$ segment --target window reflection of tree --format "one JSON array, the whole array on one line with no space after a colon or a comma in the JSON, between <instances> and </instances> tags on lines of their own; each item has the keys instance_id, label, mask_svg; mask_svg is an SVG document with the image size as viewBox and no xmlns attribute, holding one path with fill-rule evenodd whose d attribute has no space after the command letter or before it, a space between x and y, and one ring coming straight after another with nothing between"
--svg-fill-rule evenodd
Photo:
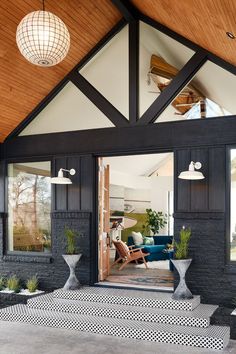
<instances>
[{"instance_id":1,"label":"window reflection of tree","mask_svg":"<svg viewBox=\"0 0 236 354\"><path fill-rule=\"evenodd\" d=\"M13 216L13 228L14 250L35 251L43 251L43 242L50 239L50 212L51 198L49 177L36 174L32 174L24 172L18 170L14 170L14 177L11 178L12 182L9 195L9 204L12 208Z\"/></svg>"}]
</instances>

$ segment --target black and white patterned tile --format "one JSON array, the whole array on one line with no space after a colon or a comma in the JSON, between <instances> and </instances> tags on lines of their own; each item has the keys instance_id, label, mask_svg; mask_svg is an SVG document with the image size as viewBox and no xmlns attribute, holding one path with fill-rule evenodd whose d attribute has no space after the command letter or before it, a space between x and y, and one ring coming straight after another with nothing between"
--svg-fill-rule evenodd
<instances>
[{"instance_id":1,"label":"black and white patterned tile","mask_svg":"<svg viewBox=\"0 0 236 354\"><path fill-rule=\"evenodd\" d=\"M141 326L139 321L113 318L103 318L95 316L51 311L31 308L24 305L18 305L0 310L0 320L26 322L32 324L86 331L94 333L111 335L120 337L144 340L156 342L179 344L204 348L217 349L223 349L227 344L229 340L229 327L210 326L207 328L200 328L163 324L142 322Z\"/></svg>"},{"instance_id":2,"label":"black and white patterned tile","mask_svg":"<svg viewBox=\"0 0 236 354\"><path fill-rule=\"evenodd\" d=\"M89 315L104 317L108 317L120 319L130 319L138 321L174 324L179 325L205 328L209 326L210 317L217 307L213 305L200 305L192 311L171 310L167 310L156 308L150 308L134 306L103 303L74 300L57 299L50 294L47 295L28 300L28 307L61 312L68 312Z\"/></svg>"},{"instance_id":3,"label":"black and white patterned tile","mask_svg":"<svg viewBox=\"0 0 236 354\"><path fill-rule=\"evenodd\" d=\"M171 298L172 294L171 293L151 292L146 292L122 289L114 289L94 287L84 287L80 289L73 291L65 291L61 289L54 291L53 296L59 299L76 300L97 302L104 303L125 305L134 306L146 307L153 308L161 308L165 309L180 310L191 311L195 308L200 305L200 296L194 296L194 298L190 300L176 301Z\"/></svg>"}]
</instances>

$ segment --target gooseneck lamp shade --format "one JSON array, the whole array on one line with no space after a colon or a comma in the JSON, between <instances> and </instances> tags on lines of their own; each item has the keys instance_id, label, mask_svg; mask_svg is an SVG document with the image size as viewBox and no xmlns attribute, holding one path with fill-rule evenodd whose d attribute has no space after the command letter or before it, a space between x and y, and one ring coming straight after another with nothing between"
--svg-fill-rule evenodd
<instances>
[{"instance_id":1,"label":"gooseneck lamp shade","mask_svg":"<svg viewBox=\"0 0 236 354\"><path fill-rule=\"evenodd\" d=\"M178 178L182 179L191 180L200 180L205 178L202 172L194 170L197 169L197 170L200 169L202 166L203 165L199 162L195 162L191 161L191 163L189 165L189 169L188 171L184 171L179 174Z\"/></svg>"},{"instance_id":2,"label":"gooseneck lamp shade","mask_svg":"<svg viewBox=\"0 0 236 354\"><path fill-rule=\"evenodd\" d=\"M56 177L52 177L50 182L52 183L50 184L72 184L72 182L70 178L64 177L63 171L68 172L69 172L70 175L73 175L77 172L73 169L68 170L61 168L60 169L58 172L58 176Z\"/></svg>"},{"instance_id":3,"label":"gooseneck lamp shade","mask_svg":"<svg viewBox=\"0 0 236 354\"><path fill-rule=\"evenodd\" d=\"M17 45L22 55L30 62L35 65L47 67L55 65L61 62L67 54L70 46L70 34L64 22L57 16L47 11L43 11L35 11L28 14L22 19L17 28L16 37Z\"/></svg>"}]
</instances>

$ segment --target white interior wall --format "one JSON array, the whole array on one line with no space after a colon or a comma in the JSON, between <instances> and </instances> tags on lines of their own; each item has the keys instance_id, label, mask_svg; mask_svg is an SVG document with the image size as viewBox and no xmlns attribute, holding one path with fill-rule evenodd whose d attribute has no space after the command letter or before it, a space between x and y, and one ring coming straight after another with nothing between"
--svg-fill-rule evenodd
<instances>
[{"instance_id":1,"label":"white interior wall","mask_svg":"<svg viewBox=\"0 0 236 354\"><path fill-rule=\"evenodd\" d=\"M158 90L156 85L152 79L149 85L147 81L148 77L147 75L150 69L150 63L151 55L150 53L143 44L143 42L140 42L140 48L139 55L140 53L139 64L139 111L140 117L144 114L147 109L148 109L158 96Z\"/></svg>"},{"instance_id":2,"label":"white interior wall","mask_svg":"<svg viewBox=\"0 0 236 354\"><path fill-rule=\"evenodd\" d=\"M150 179L147 178L142 176L136 176L111 169L110 170L110 182L111 184L123 186L127 188L142 189L149 189L151 188ZM120 159L121 159L122 162L122 156Z\"/></svg>"},{"instance_id":3,"label":"white interior wall","mask_svg":"<svg viewBox=\"0 0 236 354\"><path fill-rule=\"evenodd\" d=\"M125 186L112 184L111 179L110 182L110 187L109 191L110 195L110 209L112 210L116 210L123 211L124 209L124 187Z\"/></svg>"},{"instance_id":4,"label":"white interior wall","mask_svg":"<svg viewBox=\"0 0 236 354\"><path fill-rule=\"evenodd\" d=\"M219 66L209 61L207 61L195 76L193 81L196 86L200 88L200 89L206 96L208 98L215 102L233 114L236 114L235 89L235 83L236 85L235 75L225 70Z\"/></svg>"},{"instance_id":5,"label":"white interior wall","mask_svg":"<svg viewBox=\"0 0 236 354\"><path fill-rule=\"evenodd\" d=\"M148 202L147 206L157 211L161 211L165 214L169 213L168 212L168 192L173 192L173 176L166 176L144 177L133 176L128 174L118 172L113 170L110 174L110 181L112 188L111 196L114 196L120 188L125 188L123 196L125 200L133 201L144 200ZM168 230L167 226L159 232L164 235L166 235ZM118 201L116 200L117 207L110 209L123 210L118 208ZM116 190L114 189L115 185L118 189ZM135 205L139 208L137 202ZM120 204L122 208L123 205Z\"/></svg>"},{"instance_id":6,"label":"white interior wall","mask_svg":"<svg viewBox=\"0 0 236 354\"><path fill-rule=\"evenodd\" d=\"M139 189L129 188L125 188L125 203L133 207L135 213L145 213L146 209L151 207L151 190L149 189Z\"/></svg>"},{"instance_id":7,"label":"white interior wall","mask_svg":"<svg viewBox=\"0 0 236 354\"><path fill-rule=\"evenodd\" d=\"M151 208L157 211L161 211L165 214L168 214L168 192L173 192L173 176L157 176L159 177L155 177L151 178ZM160 231L159 235L164 235L168 234L168 225L167 225L161 230Z\"/></svg>"}]
</instances>

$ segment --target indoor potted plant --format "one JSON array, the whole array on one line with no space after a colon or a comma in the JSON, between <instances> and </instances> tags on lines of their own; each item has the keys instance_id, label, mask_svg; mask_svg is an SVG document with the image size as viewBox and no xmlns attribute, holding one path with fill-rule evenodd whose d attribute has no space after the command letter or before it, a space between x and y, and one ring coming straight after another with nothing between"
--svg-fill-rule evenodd
<instances>
[{"instance_id":1,"label":"indoor potted plant","mask_svg":"<svg viewBox=\"0 0 236 354\"><path fill-rule=\"evenodd\" d=\"M191 235L191 231L190 228L186 228L183 226L180 232L180 241L178 242L175 241L174 244L175 251L174 255L174 259L171 260L173 263L179 274L180 279L179 283L172 296L173 299L178 300L189 299L193 298L193 296L191 292L188 288L185 281L185 276L186 272L190 265L192 261L192 259L188 257L188 251L189 243Z\"/></svg>"},{"instance_id":2,"label":"indoor potted plant","mask_svg":"<svg viewBox=\"0 0 236 354\"><path fill-rule=\"evenodd\" d=\"M150 234L156 235L158 234L160 229L164 228L167 223L166 219L166 215L165 215L161 212L157 212L154 210L150 209L146 209L147 217L145 225L143 225L144 230Z\"/></svg>"},{"instance_id":3,"label":"indoor potted plant","mask_svg":"<svg viewBox=\"0 0 236 354\"><path fill-rule=\"evenodd\" d=\"M65 229L65 234L67 242L66 250L66 254L62 255L64 259L68 265L70 269L70 275L63 288L65 290L74 290L79 288L80 284L75 274L75 270L76 266L82 255L78 250L76 246L76 238L79 234L73 230L67 227Z\"/></svg>"}]
</instances>

